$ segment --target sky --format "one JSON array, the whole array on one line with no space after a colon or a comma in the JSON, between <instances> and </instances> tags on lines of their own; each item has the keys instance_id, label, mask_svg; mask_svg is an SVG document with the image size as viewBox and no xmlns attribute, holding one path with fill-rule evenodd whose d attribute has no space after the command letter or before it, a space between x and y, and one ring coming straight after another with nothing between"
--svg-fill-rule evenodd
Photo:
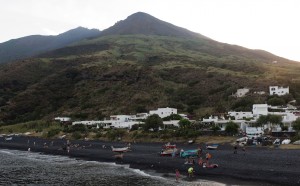
<instances>
[{"instance_id":1,"label":"sky","mask_svg":"<svg viewBox=\"0 0 300 186\"><path fill-rule=\"evenodd\" d=\"M159 19L201 34L220 42L238 45L252 49L260 49L265 50L282 57L293 60L300 61L300 25L299 21L300 15L300 0L0 0L0 43L13 39L31 35L56 35L80 26L88 28L94 28L102 30L114 25L117 21L126 19L130 15L137 12L145 12Z\"/></svg>"}]
</instances>

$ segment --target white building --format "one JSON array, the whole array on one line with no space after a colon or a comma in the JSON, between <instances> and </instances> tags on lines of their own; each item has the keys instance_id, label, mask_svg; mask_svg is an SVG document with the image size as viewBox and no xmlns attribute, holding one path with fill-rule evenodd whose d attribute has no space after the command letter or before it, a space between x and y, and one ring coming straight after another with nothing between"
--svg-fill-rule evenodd
<instances>
[{"instance_id":1,"label":"white building","mask_svg":"<svg viewBox=\"0 0 300 186\"><path fill-rule=\"evenodd\" d=\"M271 86L269 87L270 95L276 95L280 96L284 95L289 94L289 87L286 88L282 87L275 86Z\"/></svg>"},{"instance_id":2,"label":"white building","mask_svg":"<svg viewBox=\"0 0 300 186\"><path fill-rule=\"evenodd\" d=\"M71 118L69 117L55 117L54 120L56 121L63 122L67 122L71 121Z\"/></svg>"},{"instance_id":3,"label":"white building","mask_svg":"<svg viewBox=\"0 0 300 186\"><path fill-rule=\"evenodd\" d=\"M266 104L253 104L253 108L252 113L253 113L253 117L259 117L261 115L268 115L268 105Z\"/></svg>"},{"instance_id":4,"label":"white building","mask_svg":"<svg viewBox=\"0 0 300 186\"><path fill-rule=\"evenodd\" d=\"M77 121L72 123L72 125L80 124L93 126L101 126L105 128L126 128L130 129L133 125L138 124L143 124L143 122L137 120L139 118L134 115L112 115L109 120L97 121Z\"/></svg>"},{"instance_id":5,"label":"white building","mask_svg":"<svg viewBox=\"0 0 300 186\"><path fill-rule=\"evenodd\" d=\"M241 89L237 89L237 91L235 95L237 97L244 97L249 91L249 89L247 88L243 88Z\"/></svg>"},{"instance_id":6,"label":"white building","mask_svg":"<svg viewBox=\"0 0 300 186\"><path fill-rule=\"evenodd\" d=\"M135 115L132 115L131 119L129 120L143 120L148 119L146 118L150 115L147 113L139 113Z\"/></svg>"},{"instance_id":7,"label":"white building","mask_svg":"<svg viewBox=\"0 0 300 186\"><path fill-rule=\"evenodd\" d=\"M213 115L209 116L209 118L208 119L204 118L202 120L203 123L210 123L218 121L218 116L211 116Z\"/></svg>"},{"instance_id":8,"label":"white building","mask_svg":"<svg viewBox=\"0 0 300 186\"><path fill-rule=\"evenodd\" d=\"M247 137L248 137L252 138L251 137L261 136L265 133L264 132L262 127L246 127L246 133Z\"/></svg>"},{"instance_id":9,"label":"white building","mask_svg":"<svg viewBox=\"0 0 300 186\"><path fill-rule=\"evenodd\" d=\"M179 127L179 121L181 120L173 120L169 121L163 121L163 125L168 126L172 126Z\"/></svg>"},{"instance_id":10,"label":"white building","mask_svg":"<svg viewBox=\"0 0 300 186\"><path fill-rule=\"evenodd\" d=\"M141 124L144 122L137 121L137 120L135 115L112 115L109 120L106 120L102 121L104 126L104 128L129 128L129 129L135 124Z\"/></svg>"},{"instance_id":11,"label":"white building","mask_svg":"<svg viewBox=\"0 0 300 186\"><path fill-rule=\"evenodd\" d=\"M253 116L252 112L237 112L231 111L233 112L228 112L228 116L229 115L236 118L235 119L235 120L239 120L248 118L252 118Z\"/></svg>"},{"instance_id":12,"label":"white building","mask_svg":"<svg viewBox=\"0 0 300 186\"><path fill-rule=\"evenodd\" d=\"M101 125L102 123L102 121L96 121L93 120L89 121L76 121L72 122L72 125L76 125L80 124L88 126L92 126Z\"/></svg>"},{"instance_id":13,"label":"white building","mask_svg":"<svg viewBox=\"0 0 300 186\"><path fill-rule=\"evenodd\" d=\"M166 107L168 108L159 108L156 110L152 110L148 113L151 115L155 114L159 115L159 117L163 118L169 116L173 114L177 114L177 109L173 108L172 108Z\"/></svg>"}]
</instances>

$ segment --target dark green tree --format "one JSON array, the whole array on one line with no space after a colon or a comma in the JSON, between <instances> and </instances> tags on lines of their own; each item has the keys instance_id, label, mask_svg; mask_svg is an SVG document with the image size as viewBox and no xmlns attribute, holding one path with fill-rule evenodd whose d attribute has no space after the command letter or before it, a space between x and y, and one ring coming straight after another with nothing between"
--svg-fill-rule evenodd
<instances>
[{"instance_id":1,"label":"dark green tree","mask_svg":"<svg viewBox=\"0 0 300 186\"><path fill-rule=\"evenodd\" d=\"M276 97L272 97L274 98L270 98L267 102L269 105L276 106L285 105L285 100L282 98Z\"/></svg>"},{"instance_id":2,"label":"dark green tree","mask_svg":"<svg viewBox=\"0 0 300 186\"><path fill-rule=\"evenodd\" d=\"M217 125L213 125L215 126L212 126L211 130L213 130L213 132L216 132L222 129Z\"/></svg>"},{"instance_id":3,"label":"dark green tree","mask_svg":"<svg viewBox=\"0 0 300 186\"><path fill-rule=\"evenodd\" d=\"M170 114L172 115L163 118L163 121L177 120L181 120L182 118L183 117L177 114Z\"/></svg>"},{"instance_id":4,"label":"dark green tree","mask_svg":"<svg viewBox=\"0 0 300 186\"><path fill-rule=\"evenodd\" d=\"M257 126L261 126L268 123L268 117L265 115L260 115L256 122L256 126L259 127Z\"/></svg>"},{"instance_id":5,"label":"dark green tree","mask_svg":"<svg viewBox=\"0 0 300 186\"><path fill-rule=\"evenodd\" d=\"M300 118L297 118L293 123L293 129L297 131L299 134L300 130Z\"/></svg>"},{"instance_id":6,"label":"dark green tree","mask_svg":"<svg viewBox=\"0 0 300 186\"><path fill-rule=\"evenodd\" d=\"M280 124L282 121L282 116L278 115L268 115L267 118L268 116L268 121L272 124Z\"/></svg>"},{"instance_id":7,"label":"dark green tree","mask_svg":"<svg viewBox=\"0 0 300 186\"><path fill-rule=\"evenodd\" d=\"M154 115L150 115L145 121L144 130L147 131L150 129L153 129L153 131L158 131L159 127L163 127L163 122L162 118L161 118L156 114L152 114Z\"/></svg>"},{"instance_id":8,"label":"dark green tree","mask_svg":"<svg viewBox=\"0 0 300 186\"><path fill-rule=\"evenodd\" d=\"M227 124L225 128L226 133L232 135L239 133L238 132L239 126L235 123L231 121L229 122L227 122Z\"/></svg>"},{"instance_id":9,"label":"dark green tree","mask_svg":"<svg viewBox=\"0 0 300 186\"><path fill-rule=\"evenodd\" d=\"M181 128L188 128L191 124L191 122L187 119L181 119L179 122L180 129Z\"/></svg>"}]
</instances>

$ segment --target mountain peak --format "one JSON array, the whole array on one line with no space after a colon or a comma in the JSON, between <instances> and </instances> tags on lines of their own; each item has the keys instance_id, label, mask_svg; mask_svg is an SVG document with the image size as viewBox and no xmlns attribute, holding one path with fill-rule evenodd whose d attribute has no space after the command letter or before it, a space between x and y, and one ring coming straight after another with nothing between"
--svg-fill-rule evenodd
<instances>
[{"instance_id":1,"label":"mountain peak","mask_svg":"<svg viewBox=\"0 0 300 186\"><path fill-rule=\"evenodd\" d=\"M192 39L197 38L206 38L207 40L207 37L180 27L174 25L164 21L158 19L154 17L149 14L142 12L137 12L127 17L125 20L119 21L116 24L109 28L103 31L101 35L131 35L138 34L149 35L172 36Z\"/></svg>"}]
</instances>

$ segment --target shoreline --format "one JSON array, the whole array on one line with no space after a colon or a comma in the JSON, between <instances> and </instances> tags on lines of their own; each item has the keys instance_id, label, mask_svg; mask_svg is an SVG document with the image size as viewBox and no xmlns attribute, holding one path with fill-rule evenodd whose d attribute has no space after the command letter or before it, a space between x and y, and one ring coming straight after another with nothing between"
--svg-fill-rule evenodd
<instances>
[{"instance_id":1,"label":"shoreline","mask_svg":"<svg viewBox=\"0 0 300 186\"><path fill-rule=\"evenodd\" d=\"M232 184L237 185L300 185L300 150L293 150L273 149L262 147L247 147L245 156L240 148L237 154L233 154L233 147L227 144L219 146L218 150L209 150L213 157L209 162L218 164L220 167L211 169L203 168L196 164L195 167L195 179L213 181L230 185ZM118 164L128 164L130 168L149 171L153 170L157 172L168 176L175 173L175 169L179 169L180 173L185 177L187 174L187 170L191 165L184 164L185 160L179 157L162 157L158 155L162 147L163 143L146 143L140 142L131 144L132 150L124 154L124 159L115 159L114 154L111 150L110 146L121 147L125 146L125 142L113 142L94 140L87 141L77 140L70 141L72 145L69 153L61 148L68 141L64 139L47 139L25 136L14 136L11 141L5 141L4 138L0 138L0 148L20 150L27 151L29 147L32 151L47 154L67 156L91 161L110 162L114 162ZM194 149L201 145L204 153L208 150L204 149L204 144L191 144L177 143L177 147L185 150ZM104 144L106 148L102 148ZM43 146L46 142L46 147Z\"/></svg>"}]
</instances>

